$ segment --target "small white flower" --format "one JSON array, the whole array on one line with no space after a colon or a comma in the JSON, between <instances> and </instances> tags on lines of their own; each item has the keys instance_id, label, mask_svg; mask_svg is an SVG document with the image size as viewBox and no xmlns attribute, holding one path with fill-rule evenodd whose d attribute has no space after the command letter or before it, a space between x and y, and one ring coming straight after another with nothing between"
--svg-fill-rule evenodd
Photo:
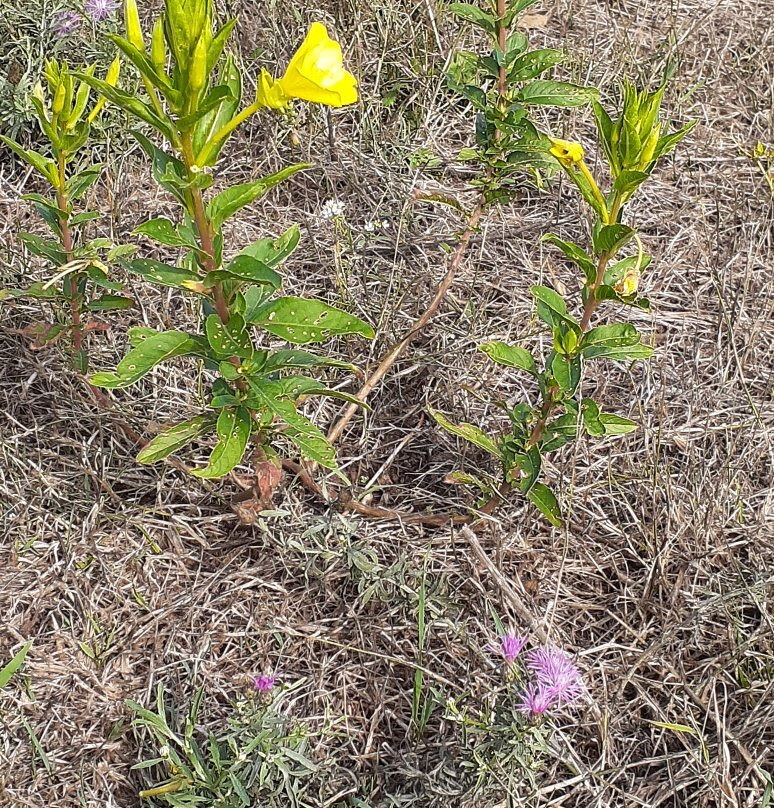
<instances>
[{"instance_id":1,"label":"small white flower","mask_svg":"<svg viewBox=\"0 0 774 808\"><path fill-rule=\"evenodd\" d=\"M332 200L326 200L321 209L320 216L324 219L330 220L343 215L345 208L344 203L340 201L330 199Z\"/></svg>"},{"instance_id":2,"label":"small white flower","mask_svg":"<svg viewBox=\"0 0 774 808\"><path fill-rule=\"evenodd\" d=\"M387 219L383 219L381 223L381 227L386 230L389 229L389 222Z\"/></svg>"},{"instance_id":3,"label":"small white flower","mask_svg":"<svg viewBox=\"0 0 774 808\"><path fill-rule=\"evenodd\" d=\"M376 223L372 221L367 221L364 226L364 230L369 233L373 233L376 229L377 228L377 224Z\"/></svg>"},{"instance_id":4,"label":"small white flower","mask_svg":"<svg viewBox=\"0 0 774 808\"><path fill-rule=\"evenodd\" d=\"M165 745L159 748L159 754L161 758L168 758L170 754L170 751L169 746Z\"/></svg>"}]
</instances>

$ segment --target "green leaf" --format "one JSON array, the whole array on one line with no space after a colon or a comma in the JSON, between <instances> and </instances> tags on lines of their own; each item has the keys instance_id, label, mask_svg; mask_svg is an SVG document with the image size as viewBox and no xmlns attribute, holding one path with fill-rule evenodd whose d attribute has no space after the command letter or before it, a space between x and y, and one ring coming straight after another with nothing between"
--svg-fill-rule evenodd
<instances>
[{"instance_id":1,"label":"green leaf","mask_svg":"<svg viewBox=\"0 0 774 808\"><path fill-rule=\"evenodd\" d=\"M521 15L524 11L539 1L537 0L512 0L507 6L507 11L504 18L505 27L510 28L517 16Z\"/></svg>"},{"instance_id":2,"label":"green leaf","mask_svg":"<svg viewBox=\"0 0 774 808\"><path fill-rule=\"evenodd\" d=\"M594 232L593 237L595 251L599 256L603 253L612 256L630 241L634 238L635 232L632 228L619 223L620 224L605 225Z\"/></svg>"},{"instance_id":3,"label":"green leaf","mask_svg":"<svg viewBox=\"0 0 774 808\"><path fill-rule=\"evenodd\" d=\"M190 196L187 190L188 183L186 169L182 161L159 148L143 134L133 129L130 133L138 142L152 162L152 173L156 182L172 194L186 208L190 208Z\"/></svg>"},{"instance_id":4,"label":"green leaf","mask_svg":"<svg viewBox=\"0 0 774 808\"><path fill-rule=\"evenodd\" d=\"M537 307L538 315L544 322L553 327L557 327L561 324L567 325L580 336L580 327L577 321L568 313L567 306L563 298L554 290L544 286L532 286L531 293L537 301Z\"/></svg>"},{"instance_id":5,"label":"green leaf","mask_svg":"<svg viewBox=\"0 0 774 808\"><path fill-rule=\"evenodd\" d=\"M597 271L597 265L589 254L580 246L572 242L566 241L553 234L550 233L542 236L541 241L551 244L559 248L569 260L578 266L583 272L587 283L591 284L595 282Z\"/></svg>"},{"instance_id":6,"label":"green leaf","mask_svg":"<svg viewBox=\"0 0 774 808\"><path fill-rule=\"evenodd\" d=\"M597 289L596 296L598 300L614 300L623 304L639 308L646 311L650 311L650 301L646 298L635 295L627 297L621 296L611 285L603 284Z\"/></svg>"},{"instance_id":7,"label":"green leaf","mask_svg":"<svg viewBox=\"0 0 774 808\"><path fill-rule=\"evenodd\" d=\"M121 310L131 308L135 305L135 300L123 296L106 294L90 301L87 305L88 311L104 311Z\"/></svg>"},{"instance_id":8,"label":"green leaf","mask_svg":"<svg viewBox=\"0 0 774 808\"><path fill-rule=\"evenodd\" d=\"M582 355L587 359L601 358L624 359L634 359L647 358L653 354L653 348L641 343L641 336L633 325L627 324L612 324L600 326L590 330L581 341Z\"/></svg>"},{"instance_id":9,"label":"green leaf","mask_svg":"<svg viewBox=\"0 0 774 808\"><path fill-rule=\"evenodd\" d=\"M83 169L72 175L66 182L67 195L71 201L80 199L92 185L98 181L102 171L102 164L95 164Z\"/></svg>"},{"instance_id":10,"label":"green leaf","mask_svg":"<svg viewBox=\"0 0 774 808\"><path fill-rule=\"evenodd\" d=\"M538 372L534 359L528 350L499 341L493 341L479 346L479 350L483 351L491 360L502 366L524 370L537 378Z\"/></svg>"},{"instance_id":11,"label":"green leaf","mask_svg":"<svg viewBox=\"0 0 774 808\"><path fill-rule=\"evenodd\" d=\"M544 454L554 451L569 442L575 439L577 435L577 415L574 413L566 413L554 419L546 428L544 432L544 439L541 443L541 449Z\"/></svg>"},{"instance_id":12,"label":"green leaf","mask_svg":"<svg viewBox=\"0 0 774 808\"><path fill-rule=\"evenodd\" d=\"M542 464L542 460L539 448L533 446L526 453L517 455L514 459L514 466L521 471L521 475L515 475L511 471L511 477L514 482L518 482L521 492L527 494L535 485L540 474Z\"/></svg>"},{"instance_id":13,"label":"green leaf","mask_svg":"<svg viewBox=\"0 0 774 808\"><path fill-rule=\"evenodd\" d=\"M494 16L484 11L477 5L459 2L456 2L449 5L449 11L456 16L481 28L488 33L494 35L496 34L495 20Z\"/></svg>"},{"instance_id":14,"label":"green leaf","mask_svg":"<svg viewBox=\"0 0 774 808\"><path fill-rule=\"evenodd\" d=\"M124 263L125 267L130 271L140 275L150 281L159 285L203 293L203 282L204 278L197 273L185 268L172 266L150 259L135 259Z\"/></svg>"},{"instance_id":15,"label":"green leaf","mask_svg":"<svg viewBox=\"0 0 774 808\"><path fill-rule=\"evenodd\" d=\"M177 126L182 130L190 129L209 114L217 109L225 102L233 102L233 95L230 87L226 85L217 85L210 90L205 97L198 104L196 110L188 115L183 116L177 119Z\"/></svg>"},{"instance_id":16,"label":"green leaf","mask_svg":"<svg viewBox=\"0 0 774 808\"><path fill-rule=\"evenodd\" d=\"M220 359L236 356L246 359L252 358L254 350L242 316L238 314L232 314L225 326L217 314L210 314L206 321L206 335L215 356Z\"/></svg>"},{"instance_id":17,"label":"green leaf","mask_svg":"<svg viewBox=\"0 0 774 808\"><path fill-rule=\"evenodd\" d=\"M516 96L515 100L527 106L536 105L543 105L559 107L574 107L592 103L598 96L598 91L593 88L579 86L571 83L548 80L537 80L524 86Z\"/></svg>"},{"instance_id":18,"label":"green leaf","mask_svg":"<svg viewBox=\"0 0 774 808\"><path fill-rule=\"evenodd\" d=\"M585 348L581 351L585 359L592 359L607 358L617 360L634 360L651 358L655 350L650 346L638 343L633 345L625 345L618 347L603 345L596 345Z\"/></svg>"},{"instance_id":19,"label":"green leaf","mask_svg":"<svg viewBox=\"0 0 774 808\"><path fill-rule=\"evenodd\" d=\"M538 49L522 55L513 61L508 70L508 79L513 82L530 80L563 61L563 55L560 51L553 49Z\"/></svg>"},{"instance_id":20,"label":"green leaf","mask_svg":"<svg viewBox=\"0 0 774 808\"><path fill-rule=\"evenodd\" d=\"M605 434L605 429L600 419L600 413L598 405L590 398L584 398L581 403L581 411L585 428L589 435L598 436Z\"/></svg>"},{"instance_id":21,"label":"green leaf","mask_svg":"<svg viewBox=\"0 0 774 808\"><path fill-rule=\"evenodd\" d=\"M216 420L213 414L208 413L177 424L159 433L137 454L137 461L142 464L151 464L157 462L190 443L196 438L211 431L215 428Z\"/></svg>"},{"instance_id":22,"label":"green leaf","mask_svg":"<svg viewBox=\"0 0 774 808\"><path fill-rule=\"evenodd\" d=\"M629 170L624 170L616 179L613 187L615 191L625 194L630 195L644 182L651 176L648 172Z\"/></svg>"},{"instance_id":23,"label":"green leaf","mask_svg":"<svg viewBox=\"0 0 774 808\"><path fill-rule=\"evenodd\" d=\"M102 95L111 103L149 124L171 142L175 141L175 136L169 121L159 117L153 109L142 101L135 95L123 91L110 85L105 81L82 72L72 74L90 86Z\"/></svg>"},{"instance_id":24,"label":"green leaf","mask_svg":"<svg viewBox=\"0 0 774 808\"><path fill-rule=\"evenodd\" d=\"M274 174L259 180L234 186L223 191L211 200L207 207L207 213L214 229L218 231L224 222L240 209L265 195L269 190L300 171L310 168L312 164L296 164L285 168Z\"/></svg>"},{"instance_id":25,"label":"green leaf","mask_svg":"<svg viewBox=\"0 0 774 808\"><path fill-rule=\"evenodd\" d=\"M602 413L599 416L599 420L603 426L606 435L619 435L629 433L637 429L637 423L631 420L617 415Z\"/></svg>"},{"instance_id":26,"label":"green leaf","mask_svg":"<svg viewBox=\"0 0 774 808\"><path fill-rule=\"evenodd\" d=\"M530 501L536 506L552 525L559 527L563 525L561 514L557 500L555 496L548 486L542 483L536 483L527 495Z\"/></svg>"},{"instance_id":27,"label":"green leaf","mask_svg":"<svg viewBox=\"0 0 774 808\"><path fill-rule=\"evenodd\" d=\"M676 132L671 134L660 137L657 143L654 153L652 162L654 162L676 147L676 146L696 125L697 121L691 121Z\"/></svg>"},{"instance_id":28,"label":"green leaf","mask_svg":"<svg viewBox=\"0 0 774 808\"><path fill-rule=\"evenodd\" d=\"M274 270L262 262L243 253L238 255L222 269L209 272L205 279L205 286L209 287L224 279L234 279L269 286L274 290L279 290L283 278Z\"/></svg>"},{"instance_id":29,"label":"green leaf","mask_svg":"<svg viewBox=\"0 0 774 808\"><path fill-rule=\"evenodd\" d=\"M209 353L209 347L203 338L178 331L156 332L144 338L120 361L115 372L99 372L92 375L90 381L93 385L110 389L125 388L135 383L157 365L164 361L177 356L192 355L207 357Z\"/></svg>"},{"instance_id":30,"label":"green leaf","mask_svg":"<svg viewBox=\"0 0 774 808\"><path fill-rule=\"evenodd\" d=\"M173 222L166 218L160 217L148 221L139 226L132 233L136 235L144 235L161 244L172 247L185 247L194 249L198 249L198 245L181 236Z\"/></svg>"},{"instance_id":31,"label":"green leaf","mask_svg":"<svg viewBox=\"0 0 774 808\"><path fill-rule=\"evenodd\" d=\"M596 99L593 103L593 107L599 138L609 164L615 175L619 169L618 163L612 143L613 123L609 115Z\"/></svg>"},{"instance_id":32,"label":"green leaf","mask_svg":"<svg viewBox=\"0 0 774 808\"><path fill-rule=\"evenodd\" d=\"M280 384L265 379L248 377L247 380L254 397L257 408L272 414L287 425L282 434L290 439L297 447L303 456L329 469L337 469L334 449L317 427L297 411L292 403L282 398L283 392Z\"/></svg>"},{"instance_id":33,"label":"green leaf","mask_svg":"<svg viewBox=\"0 0 774 808\"><path fill-rule=\"evenodd\" d=\"M54 161L32 150L26 150L21 146L6 136L0 135L0 141L8 147L11 151L44 176L47 180L53 184L57 181L57 167Z\"/></svg>"},{"instance_id":34,"label":"green leaf","mask_svg":"<svg viewBox=\"0 0 774 808\"><path fill-rule=\"evenodd\" d=\"M239 255L246 255L270 267L274 268L284 261L295 249L298 244L300 236L298 225L293 225L279 237L263 239L255 242L243 250Z\"/></svg>"},{"instance_id":35,"label":"green leaf","mask_svg":"<svg viewBox=\"0 0 774 808\"><path fill-rule=\"evenodd\" d=\"M335 367L357 372L358 368L353 364L339 360L321 356L295 349L275 351L269 355L263 367L263 371L267 373L288 368L327 367Z\"/></svg>"},{"instance_id":36,"label":"green leaf","mask_svg":"<svg viewBox=\"0 0 774 808\"><path fill-rule=\"evenodd\" d=\"M374 337L374 332L371 326L354 316L319 301L293 297L283 297L262 306L251 315L250 322L264 328L271 333L295 344L305 344L321 341L333 335L358 334L370 339Z\"/></svg>"},{"instance_id":37,"label":"green leaf","mask_svg":"<svg viewBox=\"0 0 774 808\"><path fill-rule=\"evenodd\" d=\"M37 256L46 258L58 266L62 266L66 263L67 257L61 244L57 241L42 238L34 234L25 232L21 232L19 235L22 241L30 251Z\"/></svg>"},{"instance_id":38,"label":"green leaf","mask_svg":"<svg viewBox=\"0 0 774 808\"><path fill-rule=\"evenodd\" d=\"M639 267L642 272L651 264L651 256L643 255L641 261L639 255L634 255L623 259L608 266L604 274L603 280L604 284L613 286L621 280L628 270L633 269L640 262Z\"/></svg>"},{"instance_id":39,"label":"green leaf","mask_svg":"<svg viewBox=\"0 0 774 808\"><path fill-rule=\"evenodd\" d=\"M21 648L7 664L0 669L0 689L6 686L10 681L13 676L23 663L25 658L33 643L31 639Z\"/></svg>"},{"instance_id":40,"label":"green leaf","mask_svg":"<svg viewBox=\"0 0 774 808\"><path fill-rule=\"evenodd\" d=\"M319 395L341 400L351 403L370 411L370 406L352 394L325 387L315 379L303 376L289 376L278 380L277 383L283 391L283 396L288 398L295 402L302 396L308 396Z\"/></svg>"},{"instance_id":41,"label":"green leaf","mask_svg":"<svg viewBox=\"0 0 774 808\"><path fill-rule=\"evenodd\" d=\"M581 374L581 361L580 357L576 357L572 358L560 353L554 353L552 360L549 364L552 375L563 391L567 393L573 393L577 388L580 382Z\"/></svg>"},{"instance_id":42,"label":"green leaf","mask_svg":"<svg viewBox=\"0 0 774 808\"><path fill-rule=\"evenodd\" d=\"M501 461L504 461L504 455L501 449L492 439L476 426L467 423L455 424L451 422L440 413L428 407L428 409L431 415L441 427L452 434L456 435L481 448Z\"/></svg>"},{"instance_id":43,"label":"green leaf","mask_svg":"<svg viewBox=\"0 0 774 808\"><path fill-rule=\"evenodd\" d=\"M193 475L207 479L223 477L239 464L243 457L246 449L253 422L250 410L245 407L229 409L222 409L218 417L217 426L218 442L212 452L207 467L193 470Z\"/></svg>"},{"instance_id":44,"label":"green leaf","mask_svg":"<svg viewBox=\"0 0 774 808\"><path fill-rule=\"evenodd\" d=\"M219 84L228 86L231 92L231 97L223 99L218 107L211 109L197 124L193 135L194 151L196 155L200 155L205 146L211 142L215 134L224 126L230 122L236 113L242 97L242 76L233 56L229 53L222 67L219 78ZM204 165L210 166L216 163L221 150L226 142L225 138L213 147Z\"/></svg>"}]
</instances>

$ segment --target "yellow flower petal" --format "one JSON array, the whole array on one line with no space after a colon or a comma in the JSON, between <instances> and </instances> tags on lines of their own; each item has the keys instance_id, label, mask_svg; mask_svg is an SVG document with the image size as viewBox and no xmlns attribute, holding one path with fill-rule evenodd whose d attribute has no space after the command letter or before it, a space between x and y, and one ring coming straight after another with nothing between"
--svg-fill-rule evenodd
<instances>
[{"instance_id":1,"label":"yellow flower petal","mask_svg":"<svg viewBox=\"0 0 774 808\"><path fill-rule=\"evenodd\" d=\"M259 76L256 100L259 107L267 107L275 109L284 109L288 104L290 99L285 94L279 82L275 82L270 73L264 68Z\"/></svg>"},{"instance_id":2,"label":"yellow flower petal","mask_svg":"<svg viewBox=\"0 0 774 808\"><path fill-rule=\"evenodd\" d=\"M285 96L336 107L352 104L358 100L356 78L343 67L343 58L340 45L329 37L325 26L315 21L311 27L304 41L292 58L282 78L277 82Z\"/></svg>"},{"instance_id":3,"label":"yellow flower petal","mask_svg":"<svg viewBox=\"0 0 774 808\"><path fill-rule=\"evenodd\" d=\"M580 143L549 137L552 145L550 152L555 157L564 165L568 165L580 162L584 159L584 150Z\"/></svg>"}]
</instances>

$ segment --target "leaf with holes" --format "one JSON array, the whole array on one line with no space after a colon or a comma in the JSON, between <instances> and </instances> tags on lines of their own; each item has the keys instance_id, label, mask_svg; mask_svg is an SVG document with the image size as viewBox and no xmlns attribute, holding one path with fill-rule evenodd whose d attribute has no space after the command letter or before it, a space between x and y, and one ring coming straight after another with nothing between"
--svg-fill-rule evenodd
<instances>
[{"instance_id":1,"label":"leaf with holes","mask_svg":"<svg viewBox=\"0 0 774 808\"><path fill-rule=\"evenodd\" d=\"M223 268L209 272L206 277L204 283L207 288L214 286L216 282L227 279L231 279L269 286L276 291L281 287L282 279L278 273L267 265L245 254L239 254Z\"/></svg>"},{"instance_id":2,"label":"leaf with holes","mask_svg":"<svg viewBox=\"0 0 774 808\"><path fill-rule=\"evenodd\" d=\"M203 293L202 282L203 278L197 273L185 268L172 266L150 259L136 259L124 263L127 270L131 271L156 284L169 287L184 289L188 291L196 291Z\"/></svg>"},{"instance_id":3,"label":"leaf with holes","mask_svg":"<svg viewBox=\"0 0 774 808\"><path fill-rule=\"evenodd\" d=\"M281 385L267 379L248 378L249 385L257 406L260 410L270 413L287 425L281 433L295 444L303 456L329 469L338 469L334 449L319 429L296 410L293 404L282 397L283 393Z\"/></svg>"},{"instance_id":4,"label":"leaf with holes","mask_svg":"<svg viewBox=\"0 0 774 808\"><path fill-rule=\"evenodd\" d=\"M635 327L630 323L602 325L590 330L585 336L581 344L583 357L587 359L605 358L620 359L638 359L650 357L653 353L653 348L640 342L641 336Z\"/></svg>"},{"instance_id":5,"label":"leaf with holes","mask_svg":"<svg viewBox=\"0 0 774 808\"><path fill-rule=\"evenodd\" d=\"M359 371L358 367L350 363L335 359L316 355L305 351L293 349L275 351L269 355L262 370L267 373L278 370L289 368L330 367L346 369L354 373Z\"/></svg>"},{"instance_id":6,"label":"leaf with holes","mask_svg":"<svg viewBox=\"0 0 774 808\"><path fill-rule=\"evenodd\" d=\"M239 255L246 255L273 268L283 262L295 249L299 241L300 233L297 225L293 225L276 239L269 238L258 240L243 250Z\"/></svg>"},{"instance_id":7,"label":"leaf with holes","mask_svg":"<svg viewBox=\"0 0 774 808\"><path fill-rule=\"evenodd\" d=\"M308 396L319 395L341 400L361 407L367 411L371 410L370 406L353 395L345 392L325 387L317 380L309 377L294 375L277 380L277 384L282 388L284 396L295 402L302 396Z\"/></svg>"},{"instance_id":8,"label":"leaf with holes","mask_svg":"<svg viewBox=\"0 0 774 808\"><path fill-rule=\"evenodd\" d=\"M159 217L145 222L132 232L136 235L144 235L161 244L172 247L185 247L196 250L200 249L196 243L181 235L177 228L172 221L163 217Z\"/></svg>"},{"instance_id":9,"label":"leaf with holes","mask_svg":"<svg viewBox=\"0 0 774 808\"><path fill-rule=\"evenodd\" d=\"M319 301L293 297L283 297L262 306L251 315L250 322L264 328L271 333L294 344L305 344L322 341L335 335L358 334L370 339L374 337L374 332L371 326L354 316Z\"/></svg>"},{"instance_id":10,"label":"leaf with holes","mask_svg":"<svg viewBox=\"0 0 774 808\"><path fill-rule=\"evenodd\" d=\"M216 419L213 414L199 415L186 421L177 424L163 431L154 437L137 455L137 460L142 464L151 464L157 462L190 443L196 438L215 429Z\"/></svg>"},{"instance_id":11,"label":"leaf with holes","mask_svg":"<svg viewBox=\"0 0 774 808\"><path fill-rule=\"evenodd\" d=\"M211 314L206 321L206 336L215 356L221 360L233 356L237 356L244 359L250 359L255 351L253 347L242 316L238 314L231 314L227 324L223 324L218 314Z\"/></svg>"},{"instance_id":12,"label":"leaf with holes","mask_svg":"<svg viewBox=\"0 0 774 808\"><path fill-rule=\"evenodd\" d=\"M440 413L428 407L428 409L431 415L441 427L452 434L459 436L489 453L501 461L504 461L504 456L502 451L498 445L492 439L476 426L468 423L455 424L447 419Z\"/></svg>"},{"instance_id":13,"label":"leaf with holes","mask_svg":"<svg viewBox=\"0 0 774 808\"><path fill-rule=\"evenodd\" d=\"M562 323L568 326L580 336L580 327L578 323L568 312L566 303L560 295L554 290L544 286L532 286L531 293L537 301L537 307L538 315L544 322L553 327L557 327Z\"/></svg>"},{"instance_id":14,"label":"leaf with holes","mask_svg":"<svg viewBox=\"0 0 774 808\"><path fill-rule=\"evenodd\" d=\"M206 467L193 470L192 474L198 477L207 479L223 477L239 464L243 457L246 449L253 422L250 411L246 406L221 410L217 422L218 442L213 450L208 463Z\"/></svg>"},{"instance_id":15,"label":"leaf with holes","mask_svg":"<svg viewBox=\"0 0 774 808\"><path fill-rule=\"evenodd\" d=\"M177 331L163 331L146 337L120 361L115 372L98 372L91 376L90 383L96 386L111 389L125 388L135 383L157 365L171 358L187 355L206 357L210 355L209 346L204 338Z\"/></svg>"},{"instance_id":16,"label":"leaf with holes","mask_svg":"<svg viewBox=\"0 0 774 808\"><path fill-rule=\"evenodd\" d=\"M524 86L516 96L515 100L527 106L536 105L543 105L559 107L576 107L591 103L597 98L599 93L596 89L563 82L548 80L536 80Z\"/></svg>"}]
</instances>

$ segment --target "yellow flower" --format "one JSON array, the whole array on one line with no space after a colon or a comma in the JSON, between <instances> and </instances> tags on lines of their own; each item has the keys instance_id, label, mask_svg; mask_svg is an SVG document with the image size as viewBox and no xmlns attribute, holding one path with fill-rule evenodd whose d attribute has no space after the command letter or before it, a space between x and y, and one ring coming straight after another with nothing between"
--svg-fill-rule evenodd
<instances>
[{"instance_id":1,"label":"yellow flower","mask_svg":"<svg viewBox=\"0 0 774 808\"><path fill-rule=\"evenodd\" d=\"M629 297L637 293L639 285L640 275L639 268L635 267L627 271L615 287L616 292L624 297Z\"/></svg>"},{"instance_id":2,"label":"yellow flower","mask_svg":"<svg viewBox=\"0 0 774 808\"><path fill-rule=\"evenodd\" d=\"M256 103L261 107L269 107L275 109L282 109L287 106L290 100L285 94L282 89L279 82L275 82L269 71L263 68L259 77L257 90Z\"/></svg>"},{"instance_id":3,"label":"yellow flower","mask_svg":"<svg viewBox=\"0 0 774 808\"><path fill-rule=\"evenodd\" d=\"M311 27L304 41L292 58L282 78L277 83L288 100L294 98L336 107L352 104L358 100L356 78L343 67L343 59L340 45L329 38L325 25L315 22Z\"/></svg>"},{"instance_id":4,"label":"yellow flower","mask_svg":"<svg viewBox=\"0 0 774 808\"><path fill-rule=\"evenodd\" d=\"M582 162L584 158L584 151L581 143L554 138L549 136L552 146L549 152L555 157L565 166Z\"/></svg>"}]
</instances>

